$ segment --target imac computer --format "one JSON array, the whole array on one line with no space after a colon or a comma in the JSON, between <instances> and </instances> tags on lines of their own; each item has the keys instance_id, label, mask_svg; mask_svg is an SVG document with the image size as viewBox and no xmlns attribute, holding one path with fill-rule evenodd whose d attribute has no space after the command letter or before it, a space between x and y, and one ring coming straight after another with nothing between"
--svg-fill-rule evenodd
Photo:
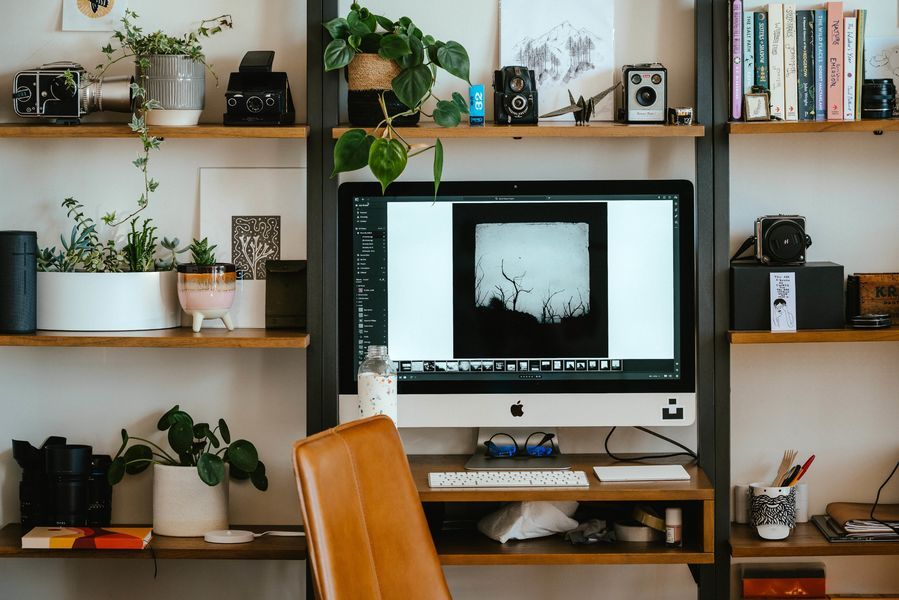
<instances>
[{"instance_id":1,"label":"imac computer","mask_svg":"<svg viewBox=\"0 0 899 600\"><path fill-rule=\"evenodd\" d=\"M693 424L695 418L693 185L687 181L635 181L444 182L436 199L432 183L393 183L383 196L379 184L345 183L339 187L338 294L340 420L356 417L356 373L369 345L386 345L398 372L398 427L540 428L566 426L673 426Z\"/></svg>"}]
</instances>

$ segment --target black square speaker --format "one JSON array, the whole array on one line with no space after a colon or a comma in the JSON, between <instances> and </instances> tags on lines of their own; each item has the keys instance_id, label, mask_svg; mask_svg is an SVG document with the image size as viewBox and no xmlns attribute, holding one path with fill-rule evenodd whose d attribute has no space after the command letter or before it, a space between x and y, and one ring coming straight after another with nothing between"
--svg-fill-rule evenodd
<instances>
[{"instance_id":1,"label":"black square speaker","mask_svg":"<svg viewBox=\"0 0 899 600\"><path fill-rule=\"evenodd\" d=\"M36 328L36 265L37 243L36 232L22 231L0 231L0 332L11 333L33 333Z\"/></svg>"},{"instance_id":2,"label":"black square speaker","mask_svg":"<svg viewBox=\"0 0 899 600\"><path fill-rule=\"evenodd\" d=\"M731 328L735 330L770 330L770 273L795 273L796 293L797 329L831 329L844 327L844 266L829 262L810 262L803 265L777 266L764 265L757 262L738 262L731 263Z\"/></svg>"},{"instance_id":3,"label":"black square speaker","mask_svg":"<svg viewBox=\"0 0 899 600\"><path fill-rule=\"evenodd\" d=\"M266 265L266 329L305 329L307 324L306 313L307 285L306 260L267 260Z\"/></svg>"}]
</instances>

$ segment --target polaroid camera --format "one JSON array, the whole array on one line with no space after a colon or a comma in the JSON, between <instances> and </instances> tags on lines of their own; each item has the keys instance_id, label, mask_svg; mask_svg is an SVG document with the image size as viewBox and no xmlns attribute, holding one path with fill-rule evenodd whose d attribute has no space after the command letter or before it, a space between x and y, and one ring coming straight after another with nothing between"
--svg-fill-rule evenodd
<instances>
[{"instance_id":1,"label":"polaroid camera","mask_svg":"<svg viewBox=\"0 0 899 600\"><path fill-rule=\"evenodd\" d=\"M295 110L286 72L271 72L274 56L274 51L251 51L246 53L237 72L230 75L226 97L227 111L224 115L224 125L243 126L269 125L274 126L295 124Z\"/></svg>"}]
</instances>

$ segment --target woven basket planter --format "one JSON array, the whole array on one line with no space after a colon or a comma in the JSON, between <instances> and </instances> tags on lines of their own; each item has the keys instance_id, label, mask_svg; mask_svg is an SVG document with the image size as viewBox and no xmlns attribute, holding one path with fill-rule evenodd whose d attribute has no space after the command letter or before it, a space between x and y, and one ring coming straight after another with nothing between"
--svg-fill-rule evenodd
<instances>
[{"instance_id":1,"label":"woven basket planter","mask_svg":"<svg viewBox=\"0 0 899 600\"><path fill-rule=\"evenodd\" d=\"M384 59L374 53L361 53L356 55L347 68L348 94L348 117L351 124L362 127L375 127L385 118L379 102L379 96L383 93L388 112L391 116L409 110L398 99L391 89L391 83L394 77L400 73L400 68L392 61ZM420 118L420 113L414 115L398 118L393 121L395 126L408 126L417 124Z\"/></svg>"}]
</instances>

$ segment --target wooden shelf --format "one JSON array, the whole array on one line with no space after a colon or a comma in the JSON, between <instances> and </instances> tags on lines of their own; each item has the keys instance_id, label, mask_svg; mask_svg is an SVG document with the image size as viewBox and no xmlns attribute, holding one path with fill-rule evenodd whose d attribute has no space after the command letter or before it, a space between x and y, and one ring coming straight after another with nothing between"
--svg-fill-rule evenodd
<instances>
[{"instance_id":1,"label":"wooden shelf","mask_svg":"<svg viewBox=\"0 0 899 600\"><path fill-rule=\"evenodd\" d=\"M807 121L797 122L767 121L751 122L733 121L728 124L729 133L733 135L754 134L782 134L805 133L838 132L879 133L890 131L899 131L899 119L869 119L871 120L848 121Z\"/></svg>"},{"instance_id":2,"label":"wooden shelf","mask_svg":"<svg viewBox=\"0 0 899 600\"><path fill-rule=\"evenodd\" d=\"M705 127L698 124L687 126L655 125L635 125L610 122L593 122L586 126L577 126L573 122L546 122L534 125L500 125L488 123L484 126L470 126L463 124L454 128L445 128L428 121L417 126L395 128L404 139L433 139L438 137L442 139L459 138L625 138L659 138L682 137L692 138L703 137L705 133ZM332 135L335 139L354 127L350 125L343 125L332 129Z\"/></svg>"},{"instance_id":3,"label":"wooden shelf","mask_svg":"<svg viewBox=\"0 0 899 600\"><path fill-rule=\"evenodd\" d=\"M899 555L899 543L889 542L829 543L813 523L798 523L788 539L780 541L768 541L760 539L754 529L748 525L732 524L730 537L731 553L732 557L788 557L878 555Z\"/></svg>"},{"instance_id":4,"label":"wooden shelf","mask_svg":"<svg viewBox=\"0 0 899 600\"><path fill-rule=\"evenodd\" d=\"M159 559L247 560L306 560L306 537L276 537L266 536L245 544L211 544L198 537L192 538L180 538L154 535L150 542L152 553L149 548L142 551L128 550L21 549L21 525L11 524L0 529L0 558L79 558L150 559L154 556ZM291 526L255 526L235 525L233 529L245 529L257 532L272 530L301 531L303 527Z\"/></svg>"},{"instance_id":5,"label":"wooden shelf","mask_svg":"<svg viewBox=\"0 0 899 600\"><path fill-rule=\"evenodd\" d=\"M428 472L463 471L468 455L409 455L410 466L420 499L424 502L504 502L538 500L614 501L713 501L714 489L705 474L695 465L684 465L691 477L690 481L602 483L595 476L592 466L618 464L606 455L578 454L570 456L574 470L585 471L590 482L589 488L514 488L436 489L428 487ZM664 462L677 463L681 461L673 460Z\"/></svg>"},{"instance_id":6,"label":"wooden shelf","mask_svg":"<svg viewBox=\"0 0 899 600\"><path fill-rule=\"evenodd\" d=\"M241 329L230 331L224 329L204 329L199 333L194 333L188 326L179 328L145 331L111 332L71 332L39 331L35 334L0 334L0 346L67 347L147 348L307 348L311 339L308 334L294 330Z\"/></svg>"},{"instance_id":7,"label":"wooden shelf","mask_svg":"<svg viewBox=\"0 0 899 600\"><path fill-rule=\"evenodd\" d=\"M219 124L200 124L192 127L151 127L151 134L162 138L203 139L225 139L246 138L269 139L302 139L308 136L309 127L303 124L288 126L254 126L248 127L226 126ZM43 139L70 138L136 138L136 134L132 132L127 124L117 123L85 123L78 125L57 125L42 123L0 123L0 138L20 138Z\"/></svg>"},{"instance_id":8,"label":"wooden shelf","mask_svg":"<svg viewBox=\"0 0 899 600\"><path fill-rule=\"evenodd\" d=\"M558 536L521 541L513 541L503 544L490 539L475 530L467 531L442 531L434 540L442 565L550 565L573 564L713 564L714 552L703 552L697 547L668 548L662 543L619 543L576 546Z\"/></svg>"},{"instance_id":9,"label":"wooden shelf","mask_svg":"<svg viewBox=\"0 0 899 600\"><path fill-rule=\"evenodd\" d=\"M849 328L841 329L803 330L795 332L783 332L773 333L769 331L729 331L728 337L731 344L766 344L789 343L819 343L842 342L880 342L899 341L899 326L883 329L855 329Z\"/></svg>"}]
</instances>

